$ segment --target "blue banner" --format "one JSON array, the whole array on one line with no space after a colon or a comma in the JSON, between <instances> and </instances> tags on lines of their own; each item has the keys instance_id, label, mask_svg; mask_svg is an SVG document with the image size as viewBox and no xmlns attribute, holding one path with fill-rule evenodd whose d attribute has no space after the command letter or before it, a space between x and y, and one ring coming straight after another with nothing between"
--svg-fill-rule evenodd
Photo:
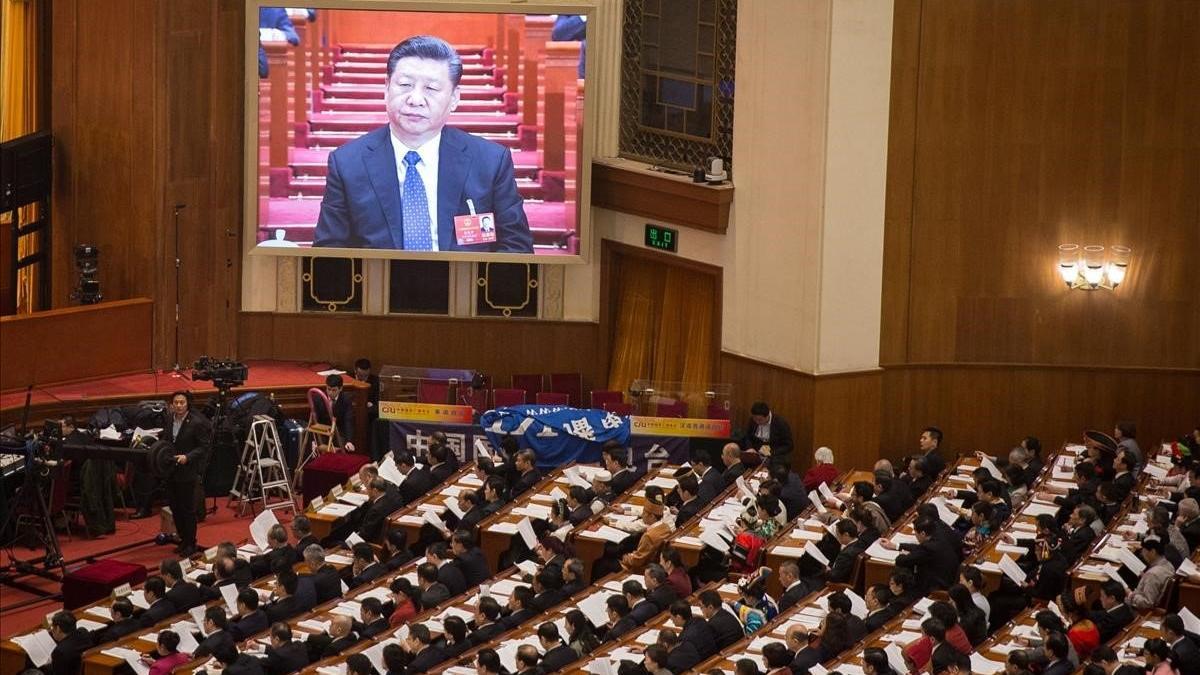
<instances>
[{"instance_id":1,"label":"blue banner","mask_svg":"<svg viewBox=\"0 0 1200 675\"><path fill-rule=\"evenodd\" d=\"M516 436L521 446L533 449L540 467L551 468L573 461L584 463L596 463L600 461L601 446L611 440L628 447L630 436L629 419L603 410L574 408L566 406L522 405L487 411L481 415L480 422L490 441L496 446L504 436Z\"/></svg>"}]
</instances>

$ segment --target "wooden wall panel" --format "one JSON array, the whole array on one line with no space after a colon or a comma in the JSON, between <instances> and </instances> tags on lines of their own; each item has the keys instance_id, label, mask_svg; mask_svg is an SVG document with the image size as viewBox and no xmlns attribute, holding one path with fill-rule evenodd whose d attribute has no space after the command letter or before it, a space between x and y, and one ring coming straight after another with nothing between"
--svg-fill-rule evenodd
<instances>
[{"instance_id":1,"label":"wooden wall panel","mask_svg":"<svg viewBox=\"0 0 1200 675\"><path fill-rule=\"evenodd\" d=\"M795 449L793 454L797 466L809 466L813 440L813 379L811 375L766 363L728 352L721 352L721 381L732 385L734 405L732 415L735 430L741 430L749 418L749 408L756 401L764 401L788 421L792 427Z\"/></svg>"},{"instance_id":2,"label":"wooden wall panel","mask_svg":"<svg viewBox=\"0 0 1200 675\"><path fill-rule=\"evenodd\" d=\"M817 376L813 378L812 447L828 446L834 451L837 462L843 467L869 468L880 455L880 432L882 420L882 390L883 374L879 371ZM805 456L804 465L810 464Z\"/></svg>"},{"instance_id":3,"label":"wooden wall panel","mask_svg":"<svg viewBox=\"0 0 1200 675\"><path fill-rule=\"evenodd\" d=\"M1165 0L1125 3L1078 0L1050 3L1033 0L902 0L896 4L881 360L885 363L981 362L1200 368L1200 288L1195 281L1193 258L1200 245L1200 41L1200 3ZM1068 291L1055 274L1057 244L1128 244L1135 250L1129 278L1117 292Z\"/></svg>"},{"instance_id":4,"label":"wooden wall panel","mask_svg":"<svg viewBox=\"0 0 1200 675\"><path fill-rule=\"evenodd\" d=\"M150 370L151 360L153 301L141 298L0 318L0 343L3 347L3 367L0 371L0 390L9 390L30 385L41 385Z\"/></svg>"},{"instance_id":5,"label":"wooden wall panel","mask_svg":"<svg viewBox=\"0 0 1200 675\"><path fill-rule=\"evenodd\" d=\"M384 365L476 369L492 376L494 386L507 387L511 374L577 372L583 375L585 393L605 382L597 356L598 323L409 317L331 316L316 314L282 314L242 312L239 322L239 357L310 361L323 360L349 367L357 357L369 357L377 367Z\"/></svg>"},{"instance_id":6,"label":"wooden wall panel","mask_svg":"<svg viewBox=\"0 0 1200 675\"><path fill-rule=\"evenodd\" d=\"M893 457L913 452L922 427L935 424L945 431L947 447L956 451L984 450L993 453L1009 450L1028 434L1039 437L1045 446L1057 446L1066 440L1079 440L1084 429L1099 429L1111 433L1116 420L1128 419L1137 422L1141 447L1189 432L1200 422L1200 372L1190 371L1024 366L975 366L965 365L927 365L891 367L884 370L882 393L883 406L881 447L883 456Z\"/></svg>"}]
</instances>

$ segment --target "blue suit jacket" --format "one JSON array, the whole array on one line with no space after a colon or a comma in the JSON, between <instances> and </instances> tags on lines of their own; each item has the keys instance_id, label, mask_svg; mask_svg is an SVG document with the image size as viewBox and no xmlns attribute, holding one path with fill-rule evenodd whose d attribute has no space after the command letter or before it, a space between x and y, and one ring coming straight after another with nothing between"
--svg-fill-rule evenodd
<instances>
[{"instance_id":1,"label":"blue suit jacket","mask_svg":"<svg viewBox=\"0 0 1200 675\"><path fill-rule=\"evenodd\" d=\"M437 187L439 249L445 251L533 253L532 237L515 180L512 158L508 148L451 127L443 127L440 145ZM318 247L403 249L403 213L396 161L388 126L383 126L347 143L329 155L326 187L312 245ZM456 240L453 222L455 216L470 214L466 199L472 199L477 213L494 213L497 239L494 243L459 246Z\"/></svg>"}]
</instances>

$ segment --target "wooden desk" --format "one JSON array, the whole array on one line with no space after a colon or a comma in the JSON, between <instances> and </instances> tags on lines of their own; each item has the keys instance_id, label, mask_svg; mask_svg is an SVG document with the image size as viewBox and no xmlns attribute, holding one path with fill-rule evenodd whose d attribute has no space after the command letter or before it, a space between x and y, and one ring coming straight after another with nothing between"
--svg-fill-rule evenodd
<instances>
[{"instance_id":1,"label":"wooden desk","mask_svg":"<svg viewBox=\"0 0 1200 675\"><path fill-rule=\"evenodd\" d=\"M743 509L740 500L743 497L735 483L729 486L723 491L690 522L676 529L668 540L667 545L679 551L684 564L690 568L698 563L701 552L706 545L700 540L701 533L716 514L723 511L740 513ZM765 463L744 475L751 490L756 491L757 485L769 478L769 467Z\"/></svg>"},{"instance_id":2,"label":"wooden desk","mask_svg":"<svg viewBox=\"0 0 1200 675\"><path fill-rule=\"evenodd\" d=\"M422 497L392 514L389 518L389 530L403 529L406 533L407 541L410 546L420 540L422 527L426 524L424 514L427 510L441 517L450 509L446 502L452 497L457 500L463 493L480 489L485 481L479 476L478 467L473 461L463 465L442 484L437 486ZM490 559L491 569L495 569L495 561Z\"/></svg>"},{"instance_id":3,"label":"wooden desk","mask_svg":"<svg viewBox=\"0 0 1200 675\"><path fill-rule=\"evenodd\" d=\"M313 509L311 503L303 514L309 519L312 533L319 541L326 539L338 528L348 522L352 522L364 512L368 504L366 489L355 474L341 486L344 491L343 495L335 498L332 491L323 496L324 505L319 509ZM344 515L333 515L324 511L326 506L336 503L356 506L352 511ZM355 504L354 498L346 495L361 495L356 499L359 503Z\"/></svg>"}]
</instances>

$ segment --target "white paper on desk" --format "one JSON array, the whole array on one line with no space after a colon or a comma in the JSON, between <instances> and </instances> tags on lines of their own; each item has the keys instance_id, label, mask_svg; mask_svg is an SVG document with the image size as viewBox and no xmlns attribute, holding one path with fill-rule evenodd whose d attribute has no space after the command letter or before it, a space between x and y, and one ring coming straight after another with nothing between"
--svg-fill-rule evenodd
<instances>
[{"instance_id":1,"label":"white paper on desk","mask_svg":"<svg viewBox=\"0 0 1200 675\"><path fill-rule=\"evenodd\" d=\"M933 605L933 600L930 598L923 598L915 603L913 607L914 612L922 615L927 613L929 608Z\"/></svg>"},{"instance_id":2,"label":"white paper on desk","mask_svg":"<svg viewBox=\"0 0 1200 675\"><path fill-rule=\"evenodd\" d=\"M804 543L803 552L824 566L829 568L830 561L811 541Z\"/></svg>"},{"instance_id":3,"label":"white paper on desk","mask_svg":"<svg viewBox=\"0 0 1200 675\"><path fill-rule=\"evenodd\" d=\"M1130 590L1128 585L1119 573L1119 567L1114 565L1106 566L1105 572L1108 578L1120 582L1127 592Z\"/></svg>"},{"instance_id":4,"label":"white paper on desk","mask_svg":"<svg viewBox=\"0 0 1200 675\"><path fill-rule=\"evenodd\" d=\"M193 635L189 630L172 628L172 630L179 636L180 640L178 647L179 651L185 652L191 654L195 652L199 645Z\"/></svg>"},{"instance_id":5,"label":"white paper on desk","mask_svg":"<svg viewBox=\"0 0 1200 675\"><path fill-rule=\"evenodd\" d=\"M999 562L1000 570L1017 584L1018 586L1024 584L1027 575L1008 554L1004 554Z\"/></svg>"},{"instance_id":6,"label":"white paper on desk","mask_svg":"<svg viewBox=\"0 0 1200 675\"><path fill-rule=\"evenodd\" d=\"M564 500L563 501L567 500L567 495L559 488L556 486L551 489L550 496L554 501Z\"/></svg>"},{"instance_id":7,"label":"white paper on desk","mask_svg":"<svg viewBox=\"0 0 1200 675\"><path fill-rule=\"evenodd\" d=\"M678 484L677 480L673 477L661 475L656 475L656 476L648 480L645 485L659 487L665 490L670 490L675 488Z\"/></svg>"},{"instance_id":8,"label":"white paper on desk","mask_svg":"<svg viewBox=\"0 0 1200 675\"><path fill-rule=\"evenodd\" d=\"M788 534L792 539L812 541L821 541L824 537L823 533L802 528L795 528Z\"/></svg>"},{"instance_id":9,"label":"white paper on desk","mask_svg":"<svg viewBox=\"0 0 1200 675\"><path fill-rule=\"evenodd\" d=\"M922 634L918 632L906 631L901 631L897 633L884 636L883 639L888 642L894 644L907 644L915 640L920 638Z\"/></svg>"},{"instance_id":10,"label":"white paper on desk","mask_svg":"<svg viewBox=\"0 0 1200 675\"><path fill-rule=\"evenodd\" d=\"M809 492L808 497L810 501L814 506L819 514L827 514L828 510L821 501L820 498L816 492Z\"/></svg>"},{"instance_id":11,"label":"white paper on desk","mask_svg":"<svg viewBox=\"0 0 1200 675\"><path fill-rule=\"evenodd\" d=\"M347 667L345 663L340 663L327 666L321 666L316 669L318 675L346 675L347 671Z\"/></svg>"},{"instance_id":12,"label":"white paper on desk","mask_svg":"<svg viewBox=\"0 0 1200 675\"><path fill-rule=\"evenodd\" d=\"M537 574L539 570L539 566L534 562L530 560L525 560L516 564L516 566L521 572L533 576Z\"/></svg>"},{"instance_id":13,"label":"white paper on desk","mask_svg":"<svg viewBox=\"0 0 1200 675\"><path fill-rule=\"evenodd\" d=\"M423 513L423 520L443 533L447 533L448 529L446 525L439 515L433 511L429 510L425 510Z\"/></svg>"},{"instance_id":14,"label":"white paper on desk","mask_svg":"<svg viewBox=\"0 0 1200 675\"><path fill-rule=\"evenodd\" d=\"M1146 564L1127 548L1122 546L1117 549L1117 553L1121 563L1129 569L1134 575L1139 576L1146 570Z\"/></svg>"},{"instance_id":15,"label":"white paper on desk","mask_svg":"<svg viewBox=\"0 0 1200 675\"><path fill-rule=\"evenodd\" d=\"M590 482L583 478L578 467L573 465L567 467L563 470L563 474L567 479L569 484L573 486L590 487Z\"/></svg>"},{"instance_id":16,"label":"white paper on desk","mask_svg":"<svg viewBox=\"0 0 1200 675\"><path fill-rule=\"evenodd\" d=\"M1011 553L1017 555L1023 555L1029 552L1026 547L1001 543L997 543L995 548L998 552L1005 553Z\"/></svg>"},{"instance_id":17,"label":"white paper on desk","mask_svg":"<svg viewBox=\"0 0 1200 675\"><path fill-rule=\"evenodd\" d=\"M361 603L356 601L344 601L329 610L331 614L339 614L350 618L356 620L361 616Z\"/></svg>"},{"instance_id":18,"label":"white paper on desk","mask_svg":"<svg viewBox=\"0 0 1200 675\"><path fill-rule=\"evenodd\" d=\"M335 502L324 506L317 511L318 513L339 518L348 515L354 511L356 507L350 504Z\"/></svg>"},{"instance_id":19,"label":"white paper on desk","mask_svg":"<svg viewBox=\"0 0 1200 675\"><path fill-rule=\"evenodd\" d=\"M1032 500L1022 511L1023 514L1031 517L1035 517L1039 515L1056 515L1060 507L1056 505L1040 503Z\"/></svg>"},{"instance_id":20,"label":"white paper on desk","mask_svg":"<svg viewBox=\"0 0 1200 675\"><path fill-rule=\"evenodd\" d=\"M133 591L126 596L134 606L143 609L149 609L150 603L146 600L144 589L138 589Z\"/></svg>"},{"instance_id":21,"label":"white paper on desk","mask_svg":"<svg viewBox=\"0 0 1200 675\"><path fill-rule=\"evenodd\" d=\"M901 552L898 550L885 549L880 543L884 540L881 538L872 543L865 551L867 556L873 558L891 561L895 561L899 556Z\"/></svg>"},{"instance_id":22,"label":"white paper on desk","mask_svg":"<svg viewBox=\"0 0 1200 675\"><path fill-rule=\"evenodd\" d=\"M1178 614L1183 621L1186 631L1193 633L1200 633L1200 620L1188 607L1181 607Z\"/></svg>"},{"instance_id":23,"label":"white paper on desk","mask_svg":"<svg viewBox=\"0 0 1200 675\"><path fill-rule=\"evenodd\" d=\"M1004 477L1002 473L990 458L986 456L981 458L981 467L987 469L994 479L1003 481Z\"/></svg>"},{"instance_id":24,"label":"white paper on desk","mask_svg":"<svg viewBox=\"0 0 1200 675\"><path fill-rule=\"evenodd\" d=\"M530 521L527 516L517 523L517 532L520 534L526 545L531 551L535 548L538 542Z\"/></svg>"},{"instance_id":25,"label":"white paper on desk","mask_svg":"<svg viewBox=\"0 0 1200 675\"><path fill-rule=\"evenodd\" d=\"M359 492L345 492L337 498L338 500L352 505L357 507L363 505L369 500L369 496L367 494Z\"/></svg>"},{"instance_id":26,"label":"white paper on desk","mask_svg":"<svg viewBox=\"0 0 1200 675\"><path fill-rule=\"evenodd\" d=\"M383 657L383 650L390 644L400 644L399 640L392 638L388 638L377 643L362 652L371 662L378 673L387 673L387 667Z\"/></svg>"},{"instance_id":27,"label":"white paper on desk","mask_svg":"<svg viewBox=\"0 0 1200 675\"><path fill-rule=\"evenodd\" d=\"M45 628L26 635L15 636L11 639L24 650L34 665L40 668L46 666L50 663L52 653L57 644Z\"/></svg>"},{"instance_id":28,"label":"white paper on desk","mask_svg":"<svg viewBox=\"0 0 1200 675\"><path fill-rule=\"evenodd\" d=\"M616 594L611 591L605 590L600 590L580 600L577 606L579 610L583 612L594 625L599 626L603 626L608 622L606 602L608 598Z\"/></svg>"},{"instance_id":29,"label":"white paper on desk","mask_svg":"<svg viewBox=\"0 0 1200 675\"><path fill-rule=\"evenodd\" d=\"M107 624L80 618L82 619L77 619L76 623L77 627L92 631L100 630L105 628Z\"/></svg>"},{"instance_id":30,"label":"white paper on desk","mask_svg":"<svg viewBox=\"0 0 1200 675\"><path fill-rule=\"evenodd\" d=\"M236 603L239 590L235 584L223 584L219 588L222 598L225 602L230 615L236 614L237 610Z\"/></svg>"},{"instance_id":31,"label":"white paper on desk","mask_svg":"<svg viewBox=\"0 0 1200 675\"><path fill-rule=\"evenodd\" d=\"M113 620L111 609L107 607L96 605L98 606L89 607L84 613L96 615L109 621Z\"/></svg>"},{"instance_id":32,"label":"white paper on desk","mask_svg":"<svg viewBox=\"0 0 1200 675\"><path fill-rule=\"evenodd\" d=\"M788 558L798 558L805 553L805 549L802 547L780 546L775 546L770 550L774 554Z\"/></svg>"},{"instance_id":33,"label":"white paper on desk","mask_svg":"<svg viewBox=\"0 0 1200 675\"><path fill-rule=\"evenodd\" d=\"M713 548L723 553L727 553L730 548L730 542L725 539L721 534L719 530L710 529L702 531L699 538L704 544Z\"/></svg>"},{"instance_id":34,"label":"white paper on desk","mask_svg":"<svg viewBox=\"0 0 1200 675\"><path fill-rule=\"evenodd\" d=\"M895 643L890 643L884 650L888 658L888 662L896 673L907 673L909 669L905 662L902 648Z\"/></svg>"},{"instance_id":35,"label":"white paper on desk","mask_svg":"<svg viewBox=\"0 0 1200 675\"><path fill-rule=\"evenodd\" d=\"M399 486L406 478L405 474L400 472L395 462L394 456L390 454L380 464L378 468L379 476L383 478L394 485Z\"/></svg>"},{"instance_id":36,"label":"white paper on desk","mask_svg":"<svg viewBox=\"0 0 1200 675\"><path fill-rule=\"evenodd\" d=\"M509 535L516 534L518 530L516 524L504 521L494 523L488 527L487 531L499 534L507 534Z\"/></svg>"},{"instance_id":37,"label":"white paper on desk","mask_svg":"<svg viewBox=\"0 0 1200 675\"><path fill-rule=\"evenodd\" d=\"M1151 462L1149 462L1144 466L1143 471L1156 479L1160 479L1167 477L1169 470L1159 466Z\"/></svg>"},{"instance_id":38,"label":"white paper on desk","mask_svg":"<svg viewBox=\"0 0 1200 675\"><path fill-rule=\"evenodd\" d=\"M1006 670L1006 664L991 661L976 651L970 655L971 672L978 675L995 675Z\"/></svg>"},{"instance_id":39,"label":"white paper on desk","mask_svg":"<svg viewBox=\"0 0 1200 675\"><path fill-rule=\"evenodd\" d=\"M868 613L868 609L864 598L858 595L854 590L848 588L841 591L848 597L851 602L851 613L860 618L865 619Z\"/></svg>"},{"instance_id":40,"label":"white paper on desk","mask_svg":"<svg viewBox=\"0 0 1200 675\"><path fill-rule=\"evenodd\" d=\"M808 669L809 675L827 675L828 671L825 667L820 664L816 664ZM896 671L899 672L905 672L903 671Z\"/></svg>"},{"instance_id":41,"label":"white paper on desk","mask_svg":"<svg viewBox=\"0 0 1200 675\"><path fill-rule=\"evenodd\" d=\"M929 500L937 509L940 518L945 524L950 525L957 521L958 515L949 509L946 500L943 496L939 495Z\"/></svg>"},{"instance_id":42,"label":"white paper on desk","mask_svg":"<svg viewBox=\"0 0 1200 675\"><path fill-rule=\"evenodd\" d=\"M593 675L616 675L616 671L612 667L611 663L608 657L602 656L591 661L586 665L585 670Z\"/></svg>"},{"instance_id":43,"label":"white paper on desk","mask_svg":"<svg viewBox=\"0 0 1200 675\"><path fill-rule=\"evenodd\" d=\"M352 547L355 545L364 541L356 532L352 532L347 538L346 536L345 543L348 548Z\"/></svg>"},{"instance_id":44,"label":"white paper on desk","mask_svg":"<svg viewBox=\"0 0 1200 675\"><path fill-rule=\"evenodd\" d=\"M1176 571L1177 575L1186 577L1200 573L1200 569L1198 569L1196 564L1190 558L1184 558Z\"/></svg>"},{"instance_id":45,"label":"white paper on desk","mask_svg":"<svg viewBox=\"0 0 1200 675\"><path fill-rule=\"evenodd\" d=\"M272 526L279 524L278 520L272 510L266 510L255 517L250 526L250 535L258 547L265 550L268 546L268 533Z\"/></svg>"},{"instance_id":46,"label":"white paper on desk","mask_svg":"<svg viewBox=\"0 0 1200 675\"><path fill-rule=\"evenodd\" d=\"M747 484L745 478L745 474L737 477L735 483L740 493L749 499L754 500L756 497Z\"/></svg>"},{"instance_id":47,"label":"white paper on desk","mask_svg":"<svg viewBox=\"0 0 1200 675\"><path fill-rule=\"evenodd\" d=\"M465 512L462 508L457 498L453 496L446 498L444 504L448 510L461 520L465 514Z\"/></svg>"}]
</instances>

